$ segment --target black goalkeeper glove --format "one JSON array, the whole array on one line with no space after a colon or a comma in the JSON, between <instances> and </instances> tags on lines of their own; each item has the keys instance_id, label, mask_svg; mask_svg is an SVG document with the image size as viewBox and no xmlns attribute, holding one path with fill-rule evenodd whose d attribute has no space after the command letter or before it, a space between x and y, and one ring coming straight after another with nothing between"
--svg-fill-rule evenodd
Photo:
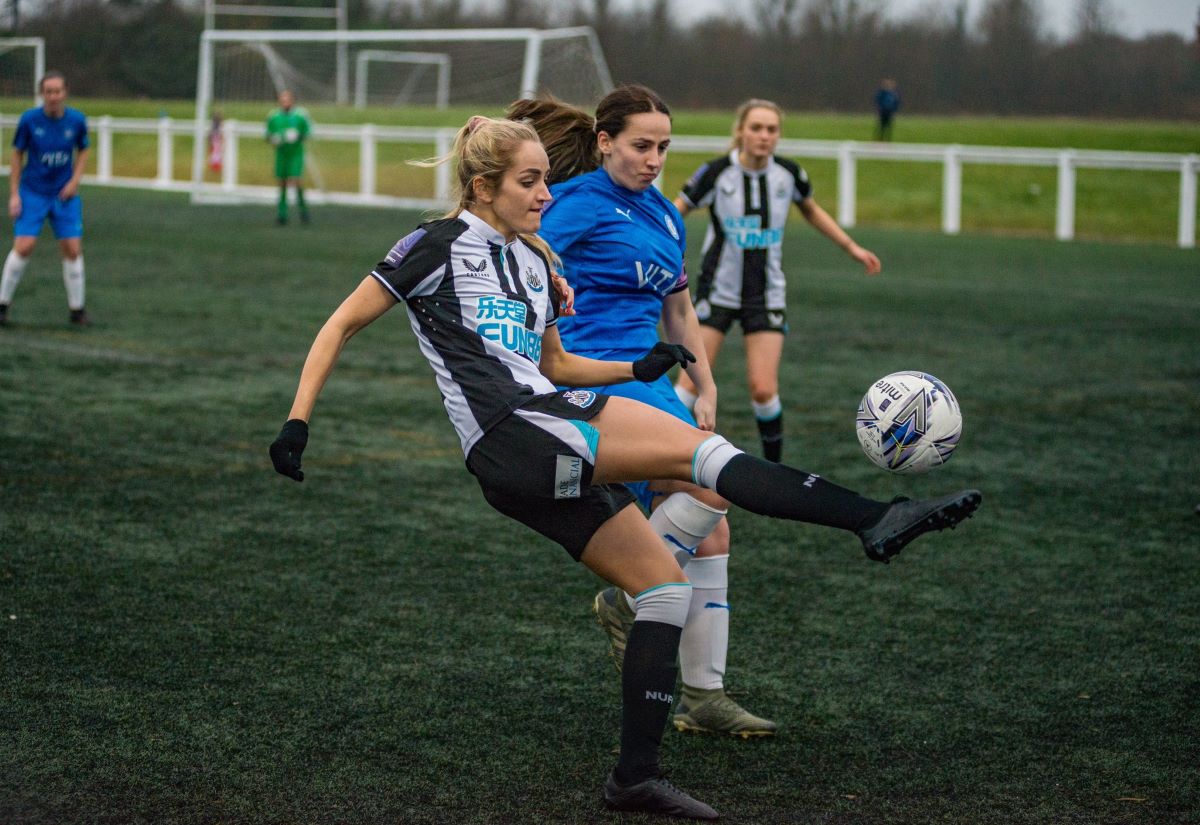
<instances>
[{"instance_id":1,"label":"black goalkeeper glove","mask_svg":"<svg viewBox=\"0 0 1200 825\"><path fill-rule=\"evenodd\" d=\"M665 343L660 341L644 356L632 363L632 369L635 380L646 383L655 381L677 364L685 368L688 363L695 363L696 359L694 355L682 345Z\"/></svg>"},{"instance_id":2,"label":"black goalkeeper glove","mask_svg":"<svg viewBox=\"0 0 1200 825\"><path fill-rule=\"evenodd\" d=\"M304 474L301 468L301 457L308 441L308 426L305 421L298 419L290 419L283 426L279 435L270 447L269 452L276 471L299 482L303 482Z\"/></svg>"}]
</instances>

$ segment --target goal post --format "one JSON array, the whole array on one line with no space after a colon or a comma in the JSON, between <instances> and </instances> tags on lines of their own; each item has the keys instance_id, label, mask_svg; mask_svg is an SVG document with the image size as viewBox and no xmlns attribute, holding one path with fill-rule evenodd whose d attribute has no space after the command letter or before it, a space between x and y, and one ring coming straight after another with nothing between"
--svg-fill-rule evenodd
<instances>
[{"instance_id":1,"label":"goal post","mask_svg":"<svg viewBox=\"0 0 1200 825\"><path fill-rule=\"evenodd\" d=\"M201 34L195 115L192 178L194 200L213 185L204 183L204 143L213 113L235 114L245 124L263 117L285 87L294 93L298 104L317 114L320 120L314 134L318 141L334 136L336 123L361 124L363 115L353 109L374 105L483 106L497 109L517 98L547 92L572 103L590 107L612 88L611 77L596 35L589 27L558 28L371 30L326 31L314 30L206 30ZM220 187L223 201L238 192L238 180L225 176ZM395 70L380 71L378 61L390 61ZM352 101L342 88L346 82L354 92Z\"/></svg>"},{"instance_id":2,"label":"goal post","mask_svg":"<svg viewBox=\"0 0 1200 825\"><path fill-rule=\"evenodd\" d=\"M46 70L45 61L45 43L42 37L0 37L0 97L20 98L32 94L34 103L38 105L41 101L38 85Z\"/></svg>"},{"instance_id":3,"label":"goal post","mask_svg":"<svg viewBox=\"0 0 1200 825\"><path fill-rule=\"evenodd\" d=\"M398 93L386 102L396 104L404 104L409 102L425 68L432 66L436 68L436 93L434 106L439 109L446 109L449 104L451 61L449 54L411 51L395 51L383 49L364 49L356 54L354 108L361 109L366 108L370 94L369 71L371 62L385 62L411 65L415 67Z\"/></svg>"},{"instance_id":4,"label":"goal post","mask_svg":"<svg viewBox=\"0 0 1200 825\"><path fill-rule=\"evenodd\" d=\"M348 29L348 17L347 0L333 0L333 6L268 5L253 3L218 2L218 0L204 0L204 31L217 29L217 18L223 16L325 19L333 22L336 30L342 32ZM336 85L338 103L345 103L348 99L348 53L343 43L337 47L337 70Z\"/></svg>"}]
</instances>

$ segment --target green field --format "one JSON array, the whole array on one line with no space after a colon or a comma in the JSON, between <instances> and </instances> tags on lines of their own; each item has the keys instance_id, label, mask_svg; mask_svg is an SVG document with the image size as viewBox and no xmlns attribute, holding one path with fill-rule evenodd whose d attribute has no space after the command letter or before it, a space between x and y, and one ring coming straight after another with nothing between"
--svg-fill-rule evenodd
<instances>
[{"instance_id":1,"label":"green field","mask_svg":"<svg viewBox=\"0 0 1200 825\"><path fill-rule=\"evenodd\" d=\"M1193 123L1040 118L935 117L905 115L899 118L894 139L903 142L1200 153L1200 133ZM1176 172L1139 172L1083 169L1078 172L1076 218L1078 238L1171 243L1176 242L1180 180ZM1048 237L1053 235L1057 184L1054 168L971 165L964 167L962 226L967 231ZM941 220L941 165L859 160L857 198L858 224L871 227L937 229ZM406 161L432 156L434 145L382 143L378 147L378 193L394 195L433 196L433 172L407 165ZM459 126L477 109L371 108L364 110L320 106L311 108L316 123L363 123L417 126ZM784 121L788 137L829 140L871 140L871 117L797 112ZM358 191L358 147L356 142L314 141L313 152L326 189ZM90 115L149 118L163 114L190 120L194 110L192 101L71 100ZM114 136L114 175L153 178L157 172L156 137L149 135ZM264 141L242 139L239 181L250 184L272 185L271 149ZM816 199L832 214L837 214L836 163L831 160L799 158L814 180ZM675 114L676 133L728 135L731 113L684 111ZM676 152L669 157L664 190L675 193L707 156ZM174 178L190 180L192 138L175 138ZM256 123L265 117L266 104L224 105L224 115ZM0 99L0 112L17 114L28 102ZM0 146L0 159L7 158L8 146ZM94 171L96 159L94 151L89 166Z\"/></svg>"},{"instance_id":2,"label":"green field","mask_svg":"<svg viewBox=\"0 0 1200 825\"><path fill-rule=\"evenodd\" d=\"M320 323L416 218L401 212L322 208L309 228L272 226L272 208L190 208L182 197L86 188L89 331L69 328L58 265L49 239L35 252L0 342L0 823L589 823L650 821L605 813L598 793L617 738L619 687L588 606L600 583L552 544L489 510L470 476L402 312L395 311L351 342L315 413L303 485L274 474L265 451L286 415L308 344ZM879 498L978 486L986 496L980 513L957 531L921 539L889 567L868 563L853 536L733 513L731 681L747 706L780 722L776 739L746 743L666 734L664 753L674 781L715 806L729 823L1200 823L1195 744L1200 740L1200 447L1195 416L1200 404L1200 278L1194 254L1157 245L1089 244L862 229L861 240L884 259L885 274L870 280L809 229L789 234L791 326L782 378L791 462ZM956 391L964 409L965 437L952 463L928 477L891 477L866 462L853 434L859 396L878 375L913 367L935 373ZM721 431L750 449L756 443L734 336L719 366Z\"/></svg>"}]
</instances>

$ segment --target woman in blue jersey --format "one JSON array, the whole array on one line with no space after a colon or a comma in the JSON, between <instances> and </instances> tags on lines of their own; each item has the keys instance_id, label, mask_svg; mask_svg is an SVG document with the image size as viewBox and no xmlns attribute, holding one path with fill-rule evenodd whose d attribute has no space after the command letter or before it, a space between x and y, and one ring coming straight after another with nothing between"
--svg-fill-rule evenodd
<instances>
[{"instance_id":1,"label":"woman in blue jersey","mask_svg":"<svg viewBox=\"0 0 1200 825\"><path fill-rule=\"evenodd\" d=\"M458 206L443 219L426 223L397 243L322 326L306 358L290 414L269 452L276 471L298 481L305 479L301 464L315 402L348 340L402 301L421 350L433 369L445 408L487 502L500 512L554 540L597 575L636 595L637 613L625 649L620 755L603 788L605 803L615 809L711 820L718 814L662 778L657 757L674 690L679 639L691 602L692 585L621 483L646 477L689 480L759 514L827 525L856 533L869 558L885 562L921 533L955 525L979 506L980 493L969 490L932 501L885 503L867 499L812 474L749 456L722 438L632 399L554 387L656 381L671 367L692 359L683 347L655 341L649 351L627 361L599 361L565 351L556 324L571 312L571 291L557 280L555 254L536 235L549 194L546 184L549 162L534 130L523 124L475 117L458 134L452 156L457 162Z\"/></svg>"},{"instance_id":2,"label":"woman in blue jersey","mask_svg":"<svg viewBox=\"0 0 1200 825\"><path fill-rule=\"evenodd\" d=\"M792 161L774 156L781 135L782 109L771 101L752 99L740 105L735 116L732 151L701 166L674 201L683 216L698 208L707 208L711 218L703 246L703 261L694 302L708 359L714 363L733 321L739 321L744 337L747 383L765 457L779 462L783 447L783 410L778 390L778 376L787 329L785 283L781 262L783 232L793 203L808 222L862 265L867 275L879 274L881 266L878 256L857 244L815 200L806 171ZM676 384L676 391L685 405L697 398L698 389L685 373Z\"/></svg>"},{"instance_id":3,"label":"woman in blue jersey","mask_svg":"<svg viewBox=\"0 0 1200 825\"><path fill-rule=\"evenodd\" d=\"M662 169L672 133L669 109L654 91L634 84L617 88L598 103L595 117L553 99L521 100L509 107L508 118L527 121L538 131L550 157L553 200L543 216L541 235L555 250L575 291L576 315L558 324L565 347L576 353L603 360L626 360L656 343L660 321L667 341L687 347L698 359L685 371L698 390L691 412L681 404L666 376L651 384L592 387L598 392L634 398L706 430L714 429L717 395L689 293L684 261L686 246L682 219L673 204L652 185ZM720 496L691 484L659 480L632 486L644 506L651 510L650 522L685 567L693 586L693 600L679 651L684 690L673 720L679 730L727 734L746 738L774 735L776 723L748 712L726 694L724 685L730 621L728 590L729 528L723 516L728 505ZM620 671L626 636L634 617L632 597L611 587L594 597L593 610L609 637L613 659Z\"/></svg>"},{"instance_id":4,"label":"woman in blue jersey","mask_svg":"<svg viewBox=\"0 0 1200 825\"><path fill-rule=\"evenodd\" d=\"M59 243L63 278L67 293L70 324L85 327L92 323L84 307L85 285L82 240L83 229L82 202L78 191L88 155L89 142L86 118L82 112L65 105L68 93L67 81L61 72L50 71L40 80L39 89L44 103L23 113L16 128L13 143L8 212L13 221L14 243L0 274L0 326L7 324L9 308L35 247L44 223L48 220Z\"/></svg>"}]
</instances>

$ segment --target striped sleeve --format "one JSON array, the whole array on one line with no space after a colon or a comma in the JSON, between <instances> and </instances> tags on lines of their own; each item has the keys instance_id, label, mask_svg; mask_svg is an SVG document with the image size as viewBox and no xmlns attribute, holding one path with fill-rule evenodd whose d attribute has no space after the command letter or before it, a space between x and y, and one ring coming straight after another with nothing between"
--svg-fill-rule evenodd
<instances>
[{"instance_id":1,"label":"striped sleeve","mask_svg":"<svg viewBox=\"0 0 1200 825\"><path fill-rule=\"evenodd\" d=\"M702 208L711 205L714 197L716 182L718 176L723 167L720 163L709 162L702 165L684 186L680 194L691 208Z\"/></svg>"},{"instance_id":2,"label":"striped sleeve","mask_svg":"<svg viewBox=\"0 0 1200 825\"><path fill-rule=\"evenodd\" d=\"M452 236L444 231L446 221L422 226L397 242L383 260L379 262L371 274L398 302L433 293L447 272L450 258L450 244L460 231Z\"/></svg>"},{"instance_id":3,"label":"striped sleeve","mask_svg":"<svg viewBox=\"0 0 1200 825\"><path fill-rule=\"evenodd\" d=\"M789 160L777 158L777 162L792 176L794 185L792 200L798 205L812 196L813 188L807 172L798 164Z\"/></svg>"}]
</instances>

